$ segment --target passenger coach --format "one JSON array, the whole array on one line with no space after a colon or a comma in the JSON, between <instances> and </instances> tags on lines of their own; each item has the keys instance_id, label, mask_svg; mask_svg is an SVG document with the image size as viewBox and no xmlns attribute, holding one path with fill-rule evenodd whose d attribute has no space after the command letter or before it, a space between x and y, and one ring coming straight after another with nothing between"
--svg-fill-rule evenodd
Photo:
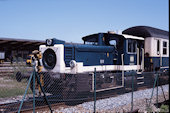
<instances>
[{"instance_id":1,"label":"passenger coach","mask_svg":"<svg viewBox=\"0 0 170 113\"><path fill-rule=\"evenodd\" d=\"M148 71L153 71L157 68L165 69L169 69L169 32L155 28L150 27L146 26L138 26L134 27L124 30L123 33L135 36L140 36L144 38L145 40L145 70Z\"/></svg>"}]
</instances>

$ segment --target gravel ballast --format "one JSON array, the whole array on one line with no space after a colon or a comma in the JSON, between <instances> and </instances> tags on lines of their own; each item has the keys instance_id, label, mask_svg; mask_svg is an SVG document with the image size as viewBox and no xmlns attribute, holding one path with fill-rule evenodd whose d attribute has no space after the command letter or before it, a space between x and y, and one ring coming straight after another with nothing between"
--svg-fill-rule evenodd
<instances>
[{"instance_id":1,"label":"gravel ballast","mask_svg":"<svg viewBox=\"0 0 170 113\"><path fill-rule=\"evenodd\" d=\"M97 100L96 103L96 111L99 112L130 112L131 108L131 92L115 97L113 97L105 99ZM145 112L147 107L146 100L150 99L151 98L152 88L149 89L141 90L133 92L133 104L134 102L133 110L137 109L141 112ZM79 113L89 112L93 112L94 106L94 102L86 102L84 103L79 105L66 108L60 108L53 111L57 113L59 112L62 113L73 113L81 112ZM154 105L155 102L156 104L156 87L154 90L151 106L150 106L153 111L160 111ZM169 85L164 85L163 88L163 90L167 101L169 98ZM159 85L158 96L159 102L162 102L166 99L164 99L162 91L160 86Z\"/></svg>"}]
</instances>

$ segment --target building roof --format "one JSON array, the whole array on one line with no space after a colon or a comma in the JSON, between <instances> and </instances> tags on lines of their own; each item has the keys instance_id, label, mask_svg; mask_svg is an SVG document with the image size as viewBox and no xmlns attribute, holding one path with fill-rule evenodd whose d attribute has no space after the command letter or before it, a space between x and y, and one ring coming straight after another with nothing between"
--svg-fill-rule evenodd
<instances>
[{"instance_id":1,"label":"building roof","mask_svg":"<svg viewBox=\"0 0 170 113\"><path fill-rule=\"evenodd\" d=\"M160 38L169 39L169 32L164 30L159 29L147 26L134 26L136 27L132 27L127 29L122 32L124 34L126 34L136 36L145 37L143 38L150 37L156 37Z\"/></svg>"},{"instance_id":2,"label":"building roof","mask_svg":"<svg viewBox=\"0 0 170 113\"><path fill-rule=\"evenodd\" d=\"M22 39L8 38L0 37L0 48L7 49L15 50L20 49L28 49L28 50L32 48L36 48L40 45L45 44L45 39L44 41L40 40L34 40Z\"/></svg>"}]
</instances>

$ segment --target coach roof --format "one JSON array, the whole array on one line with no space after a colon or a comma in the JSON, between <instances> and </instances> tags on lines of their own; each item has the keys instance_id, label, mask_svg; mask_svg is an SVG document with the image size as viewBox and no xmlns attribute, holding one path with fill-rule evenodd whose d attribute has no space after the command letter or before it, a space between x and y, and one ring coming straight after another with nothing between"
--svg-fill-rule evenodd
<instances>
[{"instance_id":1,"label":"coach roof","mask_svg":"<svg viewBox=\"0 0 170 113\"><path fill-rule=\"evenodd\" d=\"M156 37L160 38L169 39L169 32L164 30L159 29L147 26L134 26L136 27L132 27L127 29L122 32L124 34L126 34L136 36L147 38L148 37Z\"/></svg>"}]
</instances>

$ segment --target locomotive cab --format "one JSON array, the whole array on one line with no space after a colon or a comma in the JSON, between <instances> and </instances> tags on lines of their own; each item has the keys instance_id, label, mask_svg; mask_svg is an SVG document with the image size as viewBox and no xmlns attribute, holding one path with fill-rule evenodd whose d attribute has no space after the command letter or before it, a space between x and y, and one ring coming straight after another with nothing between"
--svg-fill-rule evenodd
<instances>
[{"instance_id":1,"label":"locomotive cab","mask_svg":"<svg viewBox=\"0 0 170 113\"><path fill-rule=\"evenodd\" d=\"M133 65L136 66L137 70L136 68L136 71L143 71L144 69L144 38L140 37L137 37L129 35L124 35L124 37L126 37L125 43L125 47L124 45L125 49L124 53L125 63L124 61L125 65L129 65L129 66Z\"/></svg>"},{"instance_id":2,"label":"locomotive cab","mask_svg":"<svg viewBox=\"0 0 170 113\"><path fill-rule=\"evenodd\" d=\"M84 44L99 46L103 46L104 47L105 45L106 49L108 47L114 48L114 53L106 53L107 58L109 58L109 56L110 56L113 63L111 64L116 65L121 64L120 61L121 59L120 58L121 56L119 55L123 54L123 51L124 47L123 49L124 43L123 45L124 39L125 38L120 35L113 33L115 34L113 34L109 32L107 33L100 33L87 36L82 38L84 42Z\"/></svg>"}]
</instances>

